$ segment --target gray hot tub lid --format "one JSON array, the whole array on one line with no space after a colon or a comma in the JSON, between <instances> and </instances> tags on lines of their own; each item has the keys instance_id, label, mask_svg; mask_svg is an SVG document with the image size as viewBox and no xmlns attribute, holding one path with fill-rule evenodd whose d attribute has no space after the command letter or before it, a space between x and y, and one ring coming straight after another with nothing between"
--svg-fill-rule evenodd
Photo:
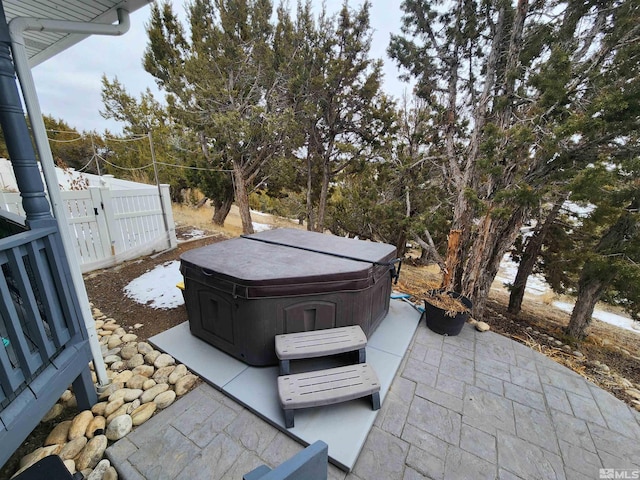
<instances>
[{"instance_id":1,"label":"gray hot tub lid","mask_svg":"<svg viewBox=\"0 0 640 480\"><path fill-rule=\"evenodd\" d=\"M279 229L221 242L188 251L181 255L181 270L184 276L197 276L204 282L230 282L245 289L246 296L253 297L280 295L291 293L300 294L339 290L359 290L367 288L393 269L393 262L396 250L393 245L363 241L292 229Z\"/></svg>"},{"instance_id":2,"label":"gray hot tub lid","mask_svg":"<svg viewBox=\"0 0 640 480\"><path fill-rule=\"evenodd\" d=\"M330 255L355 259L370 263L390 261L396 254L396 248L389 244L354 239L332 235L288 228L279 228L243 236L243 238L288 246L293 248L320 252Z\"/></svg>"}]
</instances>

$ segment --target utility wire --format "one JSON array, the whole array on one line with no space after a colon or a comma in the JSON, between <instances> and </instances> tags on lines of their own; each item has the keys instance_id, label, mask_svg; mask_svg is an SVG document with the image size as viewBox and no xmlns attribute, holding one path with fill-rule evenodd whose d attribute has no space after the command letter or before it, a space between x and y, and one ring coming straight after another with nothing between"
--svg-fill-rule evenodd
<instances>
[{"instance_id":1,"label":"utility wire","mask_svg":"<svg viewBox=\"0 0 640 480\"><path fill-rule=\"evenodd\" d=\"M120 142L123 143L136 141L146 139L148 135L145 135L141 136L137 136L133 138L128 138L108 137L103 137L105 140L105 142L108 141Z\"/></svg>"},{"instance_id":2,"label":"utility wire","mask_svg":"<svg viewBox=\"0 0 640 480\"><path fill-rule=\"evenodd\" d=\"M157 164L172 167L201 171L219 172L226 173L224 172L232 173L233 169L217 169L211 168L190 166L186 165L174 164L163 162L156 162ZM139 167L122 167L106 160L100 155L96 154L87 164L77 171L81 172L87 168L96 156L105 163L115 168L128 171L142 170L154 166L151 164ZM94 135L102 138L106 141L112 141L126 143L141 140L148 138L147 135L139 134L135 134L130 138L106 137L107 136ZM48 138L50 141L58 143L70 143L83 140L87 136L93 136L93 134L81 134L79 137L68 140L63 140ZM69 131L52 129L48 129L45 131L56 133L73 133L78 134L78 131Z\"/></svg>"},{"instance_id":3,"label":"utility wire","mask_svg":"<svg viewBox=\"0 0 640 480\"><path fill-rule=\"evenodd\" d=\"M81 140L82 140L83 137L79 137L77 138L76 138L68 140L64 140L58 139L48 138L49 141L57 143L68 143L75 142Z\"/></svg>"},{"instance_id":4,"label":"utility wire","mask_svg":"<svg viewBox=\"0 0 640 480\"><path fill-rule=\"evenodd\" d=\"M81 173L82 172L86 169L87 169L90 164L93 163L94 159L93 155L89 160L84 166L79 169L76 169L76 171Z\"/></svg>"},{"instance_id":5,"label":"utility wire","mask_svg":"<svg viewBox=\"0 0 640 480\"><path fill-rule=\"evenodd\" d=\"M76 131L71 131L51 129L48 129L45 131L53 133L72 134L80 135L76 138L71 140L60 140L49 138L47 138L51 141L56 142L68 142L79 141L85 138L94 136L99 137L105 140L113 141L118 142L129 142L141 140L147 138L147 134L132 134L130 138L114 137L105 136L90 134L81 134Z\"/></svg>"},{"instance_id":6,"label":"utility wire","mask_svg":"<svg viewBox=\"0 0 640 480\"><path fill-rule=\"evenodd\" d=\"M195 170L207 171L224 172L233 172L233 170L231 169L215 169L203 167L197 167L185 165L173 164L162 162L156 162L157 164L162 165L175 167L188 169Z\"/></svg>"},{"instance_id":7,"label":"utility wire","mask_svg":"<svg viewBox=\"0 0 640 480\"><path fill-rule=\"evenodd\" d=\"M154 166L151 164L149 164L145 166L132 168L134 167L124 167L116 165L104 159L102 159L105 163L115 168L121 169L122 170L133 171L142 170Z\"/></svg>"}]
</instances>

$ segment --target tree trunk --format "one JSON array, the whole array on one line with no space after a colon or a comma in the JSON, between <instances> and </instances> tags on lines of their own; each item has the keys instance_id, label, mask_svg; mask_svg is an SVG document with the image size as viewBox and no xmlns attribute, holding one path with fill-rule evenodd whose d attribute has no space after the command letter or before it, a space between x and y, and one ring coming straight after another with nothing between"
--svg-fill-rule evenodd
<instances>
[{"instance_id":1,"label":"tree trunk","mask_svg":"<svg viewBox=\"0 0 640 480\"><path fill-rule=\"evenodd\" d=\"M243 233L248 234L254 233L249 205L249 198L244 176L242 171L242 167L234 161L233 170L235 193L235 199L239 212L242 223Z\"/></svg>"},{"instance_id":2,"label":"tree trunk","mask_svg":"<svg viewBox=\"0 0 640 480\"><path fill-rule=\"evenodd\" d=\"M513 243L519 233L526 211L519 207L508 219L493 218L489 211L484 218L481 232L475 237L465 269L463 281L462 293L473 301L473 313L476 318L482 319L484 310L491 286L497 274L501 260Z\"/></svg>"},{"instance_id":3,"label":"tree trunk","mask_svg":"<svg viewBox=\"0 0 640 480\"><path fill-rule=\"evenodd\" d=\"M513 284L511 288L508 307L508 312L512 314L516 315L520 312L526 288L527 280L532 273L544 241L544 233L541 231L536 231L533 236L529 238L519 263L517 273Z\"/></svg>"},{"instance_id":4,"label":"tree trunk","mask_svg":"<svg viewBox=\"0 0 640 480\"><path fill-rule=\"evenodd\" d=\"M405 192L405 219L408 221L398 229L397 235L395 241L396 249L398 257L403 258L407 250L407 242L408 234L407 229L405 226L410 218L411 210L411 205L409 188L405 184L404 188ZM402 176L401 179L402 182Z\"/></svg>"},{"instance_id":5,"label":"tree trunk","mask_svg":"<svg viewBox=\"0 0 640 480\"><path fill-rule=\"evenodd\" d=\"M453 251L450 243L447 253L447 276L443 286L448 289L459 292L463 289L467 258L470 253L472 241L473 212L468 197L468 189L473 188L478 181L476 174L476 164L480 151L482 133L485 125L496 83L496 72L499 66L505 30L506 7L502 5L500 9L491 44L491 49L486 64L485 80L483 91L475 106L473 115L475 126L465 154L464 168L460 168L459 157L456 152L455 125L457 106L457 84L458 74L457 70L458 58L450 62L450 68L447 129L445 137L445 142L449 174L453 179L453 185L457 193L451 231L457 230L461 232Z\"/></svg>"},{"instance_id":6,"label":"tree trunk","mask_svg":"<svg viewBox=\"0 0 640 480\"><path fill-rule=\"evenodd\" d=\"M606 283L599 279L595 278L588 280L581 278L575 305L571 315L569 324L565 330L570 337L580 340L584 338L588 327L592 319L592 315L595 307L603 292L606 287Z\"/></svg>"},{"instance_id":7,"label":"tree trunk","mask_svg":"<svg viewBox=\"0 0 640 480\"><path fill-rule=\"evenodd\" d=\"M448 283L471 299L474 304L474 316L481 318L491 285L497 273L501 259L516 237L522 222L524 212L518 207L508 220L493 218L487 213L477 232L472 232L474 208L468 198L468 192L470 188L476 191L481 199L490 199L497 189L491 187L494 178L490 175L488 181L482 180L476 168L477 160L483 155L481 147L483 142L485 127L495 92L500 90L511 91L510 85L516 80L511 71L503 71L503 49L506 43L509 47L506 68L510 70L518 48L522 48L516 24L511 26L512 36L507 44L505 40L508 18L507 7L505 3L500 9L491 44L491 50L487 59L484 87L473 113L475 125L465 156L464 169L460 169L457 156L453 144L447 144L447 156L457 193L457 197L454 209L453 228L463 230L455 260L455 268ZM510 105L500 117L500 128L507 130L512 120ZM526 13L526 0L519 0L518 13L513 19L515 23L523 21ZM510 182L503 178L503 185L508 188ZM489 202L487 206L490 212L494 208ZM509 176L515 174L513 168Z\"/></svg>"},{"instance_id":8,"label":"tree trunk","mask_svg":"<svg viewBox=\"0 0 640 480\"><path fill-rule=\"evenodd\" d=\"M395 243L397 253L396 253L398 257L403 258L406 252L407 236L406 231L403 229L398 232Z\"/></svg>"},{"instance_id":9,"label":"tree trunk","mask_svg":"<svg viewBox=\"0 0 640 480\"><path fill-rule=\"evenodd\" d=\"M461 260L460 246L461 240L462 230L457 229L453 229L449 231L448 240L448 245L444 271L444 276L442 284L444 289L445 288L449 290L454 290L454 282L455 274Z\"/></svg>"},{"instance_id":10,"label":"tree trunk","mask_svg":"<svg viewBox=\"0 0 640 480\"><path fill-rule=\"evenodd\" d=\"M205 205L209 199L209 198L205 196L199 201L197 203L195 207L197 209L198 209Z\"/></svg>"},{"instance_id":11,"label":"tree trunk","mask_svg":"<svg viewBox=\"0 0 640 480\"><path fill-rule=\"evenodd\" d=\"M636 220L632 212L637 211L639 200L635 199L601 238L595 250L600 257L593 257L584 264L579 282L576 302L568 325L566 329L567 334L577 339L582 339L585 335L585 331L589 324L595 305L605 290L615 278L618 272L617 267L607 264L607 268L603 268L607 255L616 255L623 251L628 242L633 241L636 228Z\"/></svg>"},{"instance_id":12,"label":"tree trunk","mask_svg":"<svg viewBox=\"0 0 640 480\"><path fill-rule=\"evenodd\" d=\"M325 158L323 165L322 185L320 195L318 210L317 223L315 231L319 232L323 232L324 228L326 209L328 201L329 189L331 174L330 170L331 166L329 160Z\"/></svg>"},{"instance_id":13,"label":"tree trunk","mask_svg":"<svg viewBox=\"0 0 640 480\"><path fill-rule=\"evenodd\" d=\"M214 208L214 212L213 214L212 221L215 225L222 226L224 225L225 220L229 213L233 202L233 197L228 197L223 199L216 199L212 200Z\"/></svg>"},{"instance_id":14,"label":"tree trunk","mask_svg":"<svg viewBox=\"0 0 640 480\"><path fill-rule=\"evenodd\" d=\"M314 231L315 227L315 217L313 207L313 196L312 191L313 181L313 177L312 158L310 154L307 154L307 183L306 206L307 228L308 231Z\"/></svg>"},{"instance_id":15,"label":"tree trunk","mask_svg":"<svg viewBox=\"0 0 640 480\"><path fill-rule=\"evenodd\" d=\"M541 226L539 225L535 232L528 240L519 265L515 280L511 289L508 308L508 312L516 315L520 312L528 278L532 273L546 236L558 215L565 198L563 197L556 202L551 210L548 214Z\"/></svg>"},{"instance_id":16,"label":"tree trunk","mask_svg":"<svg viewBox=\"0 0 640 480\"><path fill-rule=\"evenodd\" d=\"M425 265L430 260L438 264L442 271L446 271L446 267L445 262L438 252L436 248L430 233L428 229L425 229L424 234L426 238L426 242L416 234L413 235L414 240L421 246L422 250L420 259Z\"/></svg>"},{"instance_id":17,"label":"tree trunk","mask_svg":"<svg viewBox=\"0 0 640 480\"><path fill-rule=\"evenodd\" d=\"M471 208L464 192L466 187L457 186L460 191L457 195L457 199L454 208L454 216L451 229L449 233L446 257L446 275L443 281L443 288L461 293L466 263L472 239L473 218ZM467 178L461 180L463 185L467 185L469 181ZM471 172L465 172L464 177L466 177Z\"/></svg>"}]
</instances>

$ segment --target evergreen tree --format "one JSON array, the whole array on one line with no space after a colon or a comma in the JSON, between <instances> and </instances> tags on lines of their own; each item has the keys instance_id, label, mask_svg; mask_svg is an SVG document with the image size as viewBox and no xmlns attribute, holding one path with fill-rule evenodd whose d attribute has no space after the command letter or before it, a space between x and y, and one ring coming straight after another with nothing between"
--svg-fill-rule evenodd
<instances>
[{"instance_id":1,"label":"evergreen tree","mask_svg":"<svg viewBox=\"0 0 640 480\"><path fill-rule=\"evenodd\" d=\"M554 1L482 2L459 0L453 4L415 0L405 0L402 5L405 12L402 36L393 36L388 52L417 80L416 92L442 114L439 123L447 155L442 163L453 194L449 251L447 257L448 285L473 299L475 316L481 316L489 290L503 256L518 236L520 228L536 206L545 200L549 185L556 177L570 177L597 157L599 149L608 148L617 128L628 128L611 122L597 136L588 129L600 121L588 116L597 104L619 115L627 107L602 103L611 95L597 87L606 76L613 90L627 90L626 81L638 76L632 72L633 55L620 64L613 61L617 54L638 41L638 9L635 0L559 3Z\"/></svg>"},{"instance_id":2,"label":"evergreen tree","mask_svg":"<svg viewBox=\"0 0 640 480\"><path fill-rule=\"evenodd\" d=\"M152 184L156 183L155 173L157 169L159 183L168 183L171 187L172 200L180 200L180 191L188 185L188 171L179 167L191 164L194 153L184 146L188 138L187 133L171 119L165 107L157 100L149 89L142 93L139 99L132 97L116 77L111 81L102 76L102 98L104 110L100 112L104 118L113 119L122 124L123 135L106 134L104 138L108 147L101 155L106 161L103 168L109 173L145 183ZM152 144L155 157L155 166L153 165Z\"/></svg>"},{"instance_id":3,"label":"evergreen tree","mask_svg":"<svg viewBox=\"0 0 640 480\"><path fill-rule=\"evenodd\" d=\"M309 2L298 5L296 21L289 24L279 32L279 51L288 51L293 59L288 70L287 95L299 128L295 134L293 152L304 164L307 182L307 225L310 230L322 231L327 225L327 213L332 187L344 173L358 163L376 158L383 149L393 122L393 104L381 91L381 61L370 59L371 31L369 18L370 2L365 2L359 10L351 10L346 2L337 16L328 17L324 8L314 20Z\"/></svg>"},{"instance_id":4,"label":"evergreen tree","mask_svg":"<svg viewBox=\"0 0 640 480\"><path fill-rule=\"evenodd\" d=\"M433 127L433 114L424 101L414 97L410 100L406 98L396 113L392 141L386 142L391 146L373 161L366 162L359 168L348 171L340 185L331 227L332 231L395 244L399 255L403 256L408 241L415 241L424 249L423 261L443 262L434 244L440 243L445 239L438 233L446 231L448 217L439 214L447 209L442 207L447 198L442 190L444 186L439 170L433 162L441 153L441 144ZM435 232L435 241L430 233Z\"/></svg>"},{"instance_id":5,"label":"evergreen tree","mask_svg":"<svg viewBox=\"0 0 640 480\"><path fill-rule=\"evenodd\" d=\"M68 167L85 172L95 174L99 172L95 159L95 153L103 147L103 141L97 133L80 131L66 122L62 119L57 119L50 115L42 115L53 158L57 165L64 168ZM0 131L0 157L9 158L4 141L4 135ZM31 121L26 117L29 126Z\"/></svg>"},{"instance_id":6,"label":"evergreen tree","mask_svg":"<svg viewBox=\"0 0 640 480\"><path fill-rule=\"evenodd\" d=\"M102 145L102 140L100 136L91 132L80 132L76 129L70 126L63 119L57 119L48 115L44 115L43 119L53 158L57 166L62 167L68 167L88 173L97 174L99 168L95 155Z\"/></svg>"},{"instance_id":7,"label":"evergreen tree","mask_svg":"<svg viewBox=\"0 0 640 480\"><path fill-rule=\"evenodd\" d=\"M152 17L148 28L149 44L145 53L144 66L155 78L160 88L166 91L170 112L174 117L197 135L205 165L216 170L229 170L232 175L234 196L240 212L244 233L253 232L249 208L249 192L267 162L281 154L287 139L290 114L282 99L282 75L274 69L272 5L269 0L195 0L187 5L189 36L176 17L169 3L152 6ZM216 174L217 179L204 178L200 184L213 188L223 195L229 192L228 183ZM222 207L228 199L223 197L219 203Z\"/></svg>"}]
</instances>

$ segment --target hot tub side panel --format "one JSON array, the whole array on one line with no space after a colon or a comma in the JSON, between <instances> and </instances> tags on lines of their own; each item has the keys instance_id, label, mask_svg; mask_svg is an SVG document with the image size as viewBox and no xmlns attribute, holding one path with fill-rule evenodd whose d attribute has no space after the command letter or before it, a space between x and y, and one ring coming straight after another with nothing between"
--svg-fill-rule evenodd
<instances>
[{"instance_id":1,"label":"hot tub side panel","mask_svg":"<svg viewBox=\"0 0 640 480\"><path fill-rule=\"evenodd\" d=\"M374 331L388 312L391 280L390 275L383 276L368 288L357 291L345 291L297 296L247 299L218 288L215 281L202 282L193 277L187 268L185 275L185 297L191 333L227 353L251 365L258 366L274 365L278 363L275 355L274 336L279 334L355 325L360 325L368 337Z\"/></svg>"}]
</instances>

